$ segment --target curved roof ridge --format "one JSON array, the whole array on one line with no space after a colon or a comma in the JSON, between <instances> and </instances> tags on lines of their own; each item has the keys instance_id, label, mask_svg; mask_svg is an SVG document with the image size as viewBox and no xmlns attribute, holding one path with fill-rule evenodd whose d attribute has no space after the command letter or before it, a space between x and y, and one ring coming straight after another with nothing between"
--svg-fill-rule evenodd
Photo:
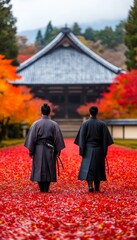
<instances>
[{"instance_id":1,"label":"curved roof ridge","mask_svg":"<svg viewBox=\"0 0 137 240\"><path fill-rule=\"evenodd\" d=\"M122 70L122 68L119 68L109 62L101 57L102 56L97 55L97 54L82 43L74 34L70 32L71 33L68 33L69 38L81 49L93 59L98 62L102 64L104 66L108 68L112 71L116 73L121 72Z\"/></svg>"},{"instance_id":2,"label":"curved roof ridge","mask_svg":"<svg viewBox=\"0 0 137 240\"><path fill-rule=\"evenodd\" d=\"M87 55L94 60L108 69L113 72L117 74L124 71L123 70L122 68L119 68L114 65L110 63L106 60L102 58L102 57L98 55L93 51L87 47L71 32L60 32L50 43L41 50L34 55L30 58L21 64L20 65L17 69L17 72L19 72L23 69L27 67L48 52L55 46L66 36L80 49Z\"/></svg>"},{"instance_id":3,"label":"curved roof ridge","mask_svg":"<svg viewBox=\"0 0 137 240\"><path fill-rule=\"evenodd\" d=\"M42 56L50 50L63 38L65 34L61 32L50 42L50 43L38 52L28 59L21 64L20 65L17 69L17 72L25 68L29 65L36 61L36 60Z\"/></svg>"}]
</instances>

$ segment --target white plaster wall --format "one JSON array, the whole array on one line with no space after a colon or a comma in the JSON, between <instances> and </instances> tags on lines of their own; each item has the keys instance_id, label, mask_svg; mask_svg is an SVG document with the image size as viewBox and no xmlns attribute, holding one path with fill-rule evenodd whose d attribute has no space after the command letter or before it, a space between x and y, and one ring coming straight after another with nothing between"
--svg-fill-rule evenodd
<instances>
[{"instance_id":1,"label":"white plaster wall","mask_svg":"<svg viewBox=\"0 0 137 240\"><path fill-rule=\"evenodd\" d=\"M137 126L125 126L125 139L137 139Z\"/></svg>"},{"instance_id":2,"label":"white plaster wall","mask_svg":"<svg viewBox=\"0 0 137 240\"><path fill-rule=\"evenodd\" d=\"M123 137L123 126L113 126L113 136L112 134L113 138L118 139L122 139Z\"/></svg>"},{"instance_id":3,"label":"white plaster wall","mask_svg":"<svg viewBox=\"0 0 137 240\"><path fill-rule=\"evenodd\" d=\"M124 128L123 128L122 124L121 126L108 126L108 128L111 134L114 139L123 139L123 135L125 139L137 139L137 126L124 126ZM124 130L124 134L123 132Z\"/></svg>"}]
</instances>

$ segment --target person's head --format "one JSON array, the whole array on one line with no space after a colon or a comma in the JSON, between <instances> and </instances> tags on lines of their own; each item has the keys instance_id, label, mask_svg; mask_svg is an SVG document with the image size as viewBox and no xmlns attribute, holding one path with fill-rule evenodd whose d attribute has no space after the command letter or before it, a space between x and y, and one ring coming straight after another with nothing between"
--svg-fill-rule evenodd
<instances>
[{"instance_id":1,"label":"person's head","mask_svg":"<svg viewBox=\"0 0 137 240\"><path fill-rule=\"evenodd\" d=\"M51 110L49 105L47 104L43 104L43 106L41 108L41 113L44 115L48 116L49 115Z\"/></svg>"},{"instance_id":2,"label":"person's head","mask_svg":"<svg viewBox=\"0 0 137 240\"><path fill-rule=\"evenodd\" d=\"M98 112L98 108L96 106L92 106L89 108L89 112L91 116L96 116Z\"/></svg>"}]
</instances>

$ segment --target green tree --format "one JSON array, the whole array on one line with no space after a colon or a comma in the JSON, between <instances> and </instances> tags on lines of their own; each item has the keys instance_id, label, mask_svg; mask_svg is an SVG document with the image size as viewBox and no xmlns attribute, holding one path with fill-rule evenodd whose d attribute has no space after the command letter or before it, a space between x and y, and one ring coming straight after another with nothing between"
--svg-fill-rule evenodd
<instances>
[{"instance_id":1,"label":"green tree","mask_svg":"<svg viewBox=\"0 0 137 240\"><path fill-rule=\"evenodd\" d=\"M81 35L81 29L77 22L75 22L72 27L71 30L72 31L74 35Z\"/></svg>"},{"instance_id":2,"label":"green tree","mask_svg":"<svg viewBox=\"0 0 137 240\"><path fill-rule=\"evenodd\" d=\"M125 43L128 49L125 54L127 59L126 62L126 63L128 70L135 69L137 69L137 0L134 0L134 3L129 12L128 18L125 24Z\"/></svg>"},{"instance_id":3,"label":"green tree","mask_svg":"<svg viewBox=\"0 0 137 240\"><path fill-rule=\"evenodd\" d=\"M50 20L46 28L46 30L44 36L44 40L45 44L48 44L49 43L51 38L51 34L53 30L53 27L51 22Z\"/></svg>"},{"instance_id":4,"label":"green tree","mask_svg":"<svg viewBox=\"0 0 137 240\"><path fill-rule=\"evenodd\" d=\"M57 28L52 26L52 24L50 20L46 28L46 30L44 36L43 40L44 38L44 45L46 45L52 41L57 35L60 31L61 30Z\"/></svg>"},{"instance_id":5,"label":"green tree","mask_svg":"<svg viewBox=\"0 0 137 240\"><path fill-rule=\"evenodd\" d=\"M12 65L18 65L17 58L18 53L18 49L16 43L16 30L17 30L15 25L16 21L16 17L15 19L12 13L12 6L10 3L11 0L0 0L0 54L4 54L7 59L13 59Z\"/></svg>"},{"instance_id":6,"label":"green tree","mask_svg":"<svg viewBox=\"0 0 137 240\"><path fill-rule=\"evenodd\" d=\"M124 30L125 22L124 21L120 21L120 23L116 26L115 31L115 35L116 43L119 44L124 43L124 39L125 29Z\"/></svg>"},{"instance_id":7,"label":"green tree","mask_svg":"<svg viewBox=\"0 0 137 240\"><path fill-rule=\"evenodd\" d=\"M99 33L96 34L98 40L101 40L101 43L107 47L109 48L113 48L116 47L117 43L116 44L115 33L111 27L106 27L102 30L97 32Z\"/></svg>"},{"instance_id":8,"label":"green tree","mask_svg":"<svg viewBox=\"0 0 137 240\"><path fill-rule=\"evenodd\" d=\"M38 30L36 37L35 43L36 45L38 50L41 50L44 46L44 40L42 35L41 30Z\"/></svg>"},{"instance_id":9,"label":"green tree","mask_svg":"<svg viewBox=\"0 0 137 240\"><path fill-rule=\"evenodd\" d=\"M86 29L84 33L84 36L86 40L96 41L96 39L95 34L97 32L90 27Z\"/></svg>"}]
</instances>

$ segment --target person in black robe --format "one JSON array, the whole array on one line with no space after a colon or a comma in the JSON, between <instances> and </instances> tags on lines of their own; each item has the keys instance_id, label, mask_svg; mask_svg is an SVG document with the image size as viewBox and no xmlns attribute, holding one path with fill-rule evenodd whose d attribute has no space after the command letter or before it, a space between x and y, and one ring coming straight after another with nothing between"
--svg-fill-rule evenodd
<instances>
[{"instance_id":1,"label":"person in black robe","mask_svg":"<svg viewBox=\"0 0 137 240\"><path fill-rule=\"evenodd\" d=\"M93 106L89 108L90 118L84 122L82 124L79 130L75 140L74 143L79 146L79 153L82 157L82 160L78 178L80 180L86 180L88 183L89 192L100 191L100 181L105 181L106 179L105 166L105 161L109 145L113 144L113 141L105 122L101 121L102 120L97 119L98 108L95 106Z\"/></svg>"},{"instance_id":2,"label":"person in black robe","mask_svg":"<svg viewBox=\"0 0 137 240\"><path fill-rule=\"evenodd\" d=\"M66 147L65 146L62 134L58 124L54 121L49 118L50 112L50 106L46 104L44 104L41 108L42 118L34 122L30 128L30 129L27 135L24 146L29 150L29 154L32 158L32 168L30 180L33 181L37 181L41 192L48 192L49 190L50 182L55 182L57 181L56 170L56 164L57 158L60 154L61 150Z\"/></svg>"}]
</instances>

